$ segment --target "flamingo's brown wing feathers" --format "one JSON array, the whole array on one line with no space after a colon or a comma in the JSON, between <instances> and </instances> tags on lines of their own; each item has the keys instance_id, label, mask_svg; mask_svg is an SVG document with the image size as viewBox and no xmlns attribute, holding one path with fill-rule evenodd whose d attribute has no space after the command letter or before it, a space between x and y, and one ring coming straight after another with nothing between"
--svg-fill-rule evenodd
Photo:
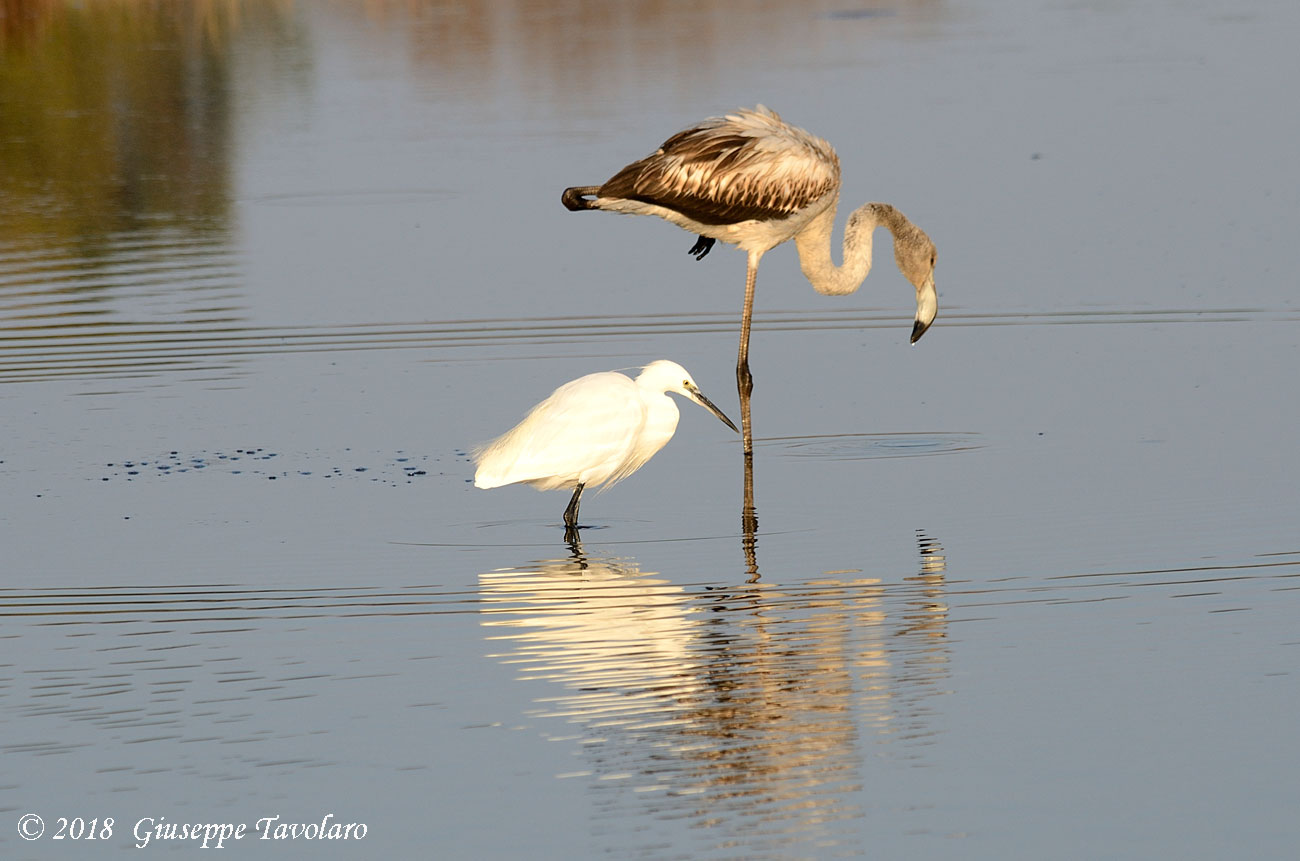
<instances>
[{"instance_id":1,"label":"flamingo's brown wing feathers","mask_svg":"<svg viewBox=\"0 0 1300 861\"><path fill-rule=\"evenodd\" d=\"M736 115L709 119L668 139L657 152L622 169L599 189L599 197L631 199L663 206L704 224L729 224L753 219L766 220L786 218L834 189L839 183L839 163L829 143L787 124L761 106L755 111L742 110Z\"/></svg>"}]
</instances>

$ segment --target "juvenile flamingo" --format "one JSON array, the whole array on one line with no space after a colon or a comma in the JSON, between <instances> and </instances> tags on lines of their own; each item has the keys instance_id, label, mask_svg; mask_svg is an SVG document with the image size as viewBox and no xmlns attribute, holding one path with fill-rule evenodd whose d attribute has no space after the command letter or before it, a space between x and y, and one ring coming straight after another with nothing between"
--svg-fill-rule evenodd
<instances>
[{"instance_id":1,"label":"juvenile flamingo","mask_svg":"<svg viewBox=\"0 0 1300 861\"><path fill-rule=\"evenodd\" d=\"M708 119L669 138L656 152L623 168L602 185L569 187L561 197L568 210L596 210L658 216L700 236L689 252L702 260L718 239L746 251L748 260L737 369L743 412L752 383L747 361L756 273L763 253L793 237L804 274L819 294L842 295L857 291L872 265L872 232L882 224L893 234L895 262L915 288L917 308L910 340L914 344L929 328L938 312L934 275L937 249L926 234L889 203L868 203L849 214L844 230L841 266L831 260L831 240L841 184L839 158L828 142L782 121L776 113L760 105L753 110L741 109L734 114Z\"/></svg>"}]
</instances>

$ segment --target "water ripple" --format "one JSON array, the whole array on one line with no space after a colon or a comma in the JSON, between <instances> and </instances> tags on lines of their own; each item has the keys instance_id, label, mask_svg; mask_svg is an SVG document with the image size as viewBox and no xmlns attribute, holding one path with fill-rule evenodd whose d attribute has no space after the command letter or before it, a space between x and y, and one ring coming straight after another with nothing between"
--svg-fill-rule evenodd
<instances>
[{"instance_id":1,"label":"water ripple","mask_svg":"<svg viewBox=\"0 0 1300 861\"><path fill-rule=\"evenodd\" d=\"M190 379L229 380L239 375L238 366L253 358L287 354L410 349L429 353L434 358L517 359L520 346L590 345L670 335L734 335L739 321L735 312L494 318L412 322L381 321L332 325L256 325L247 320L243 261L228 232L199 221L151 226L95 238L83 244L40 240L0 243L0 383L86 379L132 379L179 374ZM1129 309L993 312L945 308L942 326L1149 324L1293 321L1300 318L1296 311L1247 308L1136 311ZM759 311L754 318L754 328L773 331L857 330L896 327L901 323L896 309L838 306L820 311ZM358 205L388 205L445 193L436 189L264 197L256 201L274 205L335 205L341 198Z\"/></svg>"},{"instance_id":2,"label":"water ripple","mask_svg":"<svg viewBox=\"0 0 1300 861\"><path fill-rule=\"evenodd\" d=\"M201 293L201 301L176 297L163 287L172 275L143 280L136 269L129 288L119 286L105 272L77 287L43 292L24 289L0 297L0 383L68 378L125 377L232 367L237 361L269 355L403 349L456 353L446 358L501 359L501 347L589 344L666 335L734 335L738 324L735 313L715 313L474 319L412 323L408 321L321 325L259 326L243 322L235 269L225 263L215 262L188 270L188 291ZM1124 310L996 313L945 312L943 326L1118 325L1296 321L1300 312L1262 309L1135 311ZM847 308L833 312L776 311L755 313L754 328L775 331L890 329L899 323L896 311ZM127 319L116 307L123 301L155 305L148 319ZM161 319L179 302L181 320Z\"/></svg>"},{"instance_id":3,"label":"water ripple","mask_svg":"<svg viewBox=\"0 0 1300 861\"><path fill-rule=\"evenodd\" d=\"M908 432L877 434L841 434L756 438L755 445L777 449L784 456L828 459L840 461L942 455L973 451L985 447L986 443L979 433L947 432Z\"/></svg>"},{"instance_id":4,"label":"water ripple","mask_svg":"<svg viewBox=\"0 0 1300 861\"><path fill-rule=\"evenodd\" d=\"M164 226L102 237L84 247L9 243L0 248L0 382L106 377L129 378L187 371L212 372L214 363L204 353L204 332L223 329L242 322L242 265L223 231L189 227Z\"/></svg>"},{"instance_id":5,"label":"water ripple","mask_svg":"<svg viewBox=\"0 0 1300 861\"><path fill-rule=\"evenodd\" d=\"M432 586L416 586L394 589L377 587L255 588L233 584L134 587L0 588L0 618L24 619L39 625L221 623L254 622L258 620L430 615L477 612L477 598L469 593Z\"/></svg>"}]
</instances>

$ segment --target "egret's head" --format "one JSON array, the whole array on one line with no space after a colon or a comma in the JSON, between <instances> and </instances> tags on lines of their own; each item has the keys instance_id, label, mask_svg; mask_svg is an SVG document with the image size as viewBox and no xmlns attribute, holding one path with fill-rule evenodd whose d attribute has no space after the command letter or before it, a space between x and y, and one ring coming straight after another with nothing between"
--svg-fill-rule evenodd
<instances>
[{"instance_id":1,"label":"egret's head","mask_svg":"<svg viewBox=\"0 0 1300 861\"><path fill-rule=\"evenodd\" d=\"M639 385L662 392L675 392L706 408L733 430L739 432L735 425L702 392L689 373L680 365L669 360L658 360L645 366L636 381Z\"/></svg>"}]
</instances>

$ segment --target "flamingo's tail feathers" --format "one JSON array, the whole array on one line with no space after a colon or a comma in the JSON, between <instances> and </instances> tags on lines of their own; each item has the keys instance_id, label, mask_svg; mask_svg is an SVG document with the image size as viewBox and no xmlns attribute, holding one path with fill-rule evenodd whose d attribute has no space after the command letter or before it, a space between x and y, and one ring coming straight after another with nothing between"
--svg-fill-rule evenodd
<instances>
[{"instance_id":1,"label":"flamingo's tail feathers","mask_svg":"<svg viewBox=\"0 0 1300 861\"><path fill-rule=\"evenodd\" d=\"M599 191L599 186L588 186L586 187L574 187L566 188L562 195L562 202L568 210L575 211L595 209L594 200Z\"/></svg>"}]
</instances>

